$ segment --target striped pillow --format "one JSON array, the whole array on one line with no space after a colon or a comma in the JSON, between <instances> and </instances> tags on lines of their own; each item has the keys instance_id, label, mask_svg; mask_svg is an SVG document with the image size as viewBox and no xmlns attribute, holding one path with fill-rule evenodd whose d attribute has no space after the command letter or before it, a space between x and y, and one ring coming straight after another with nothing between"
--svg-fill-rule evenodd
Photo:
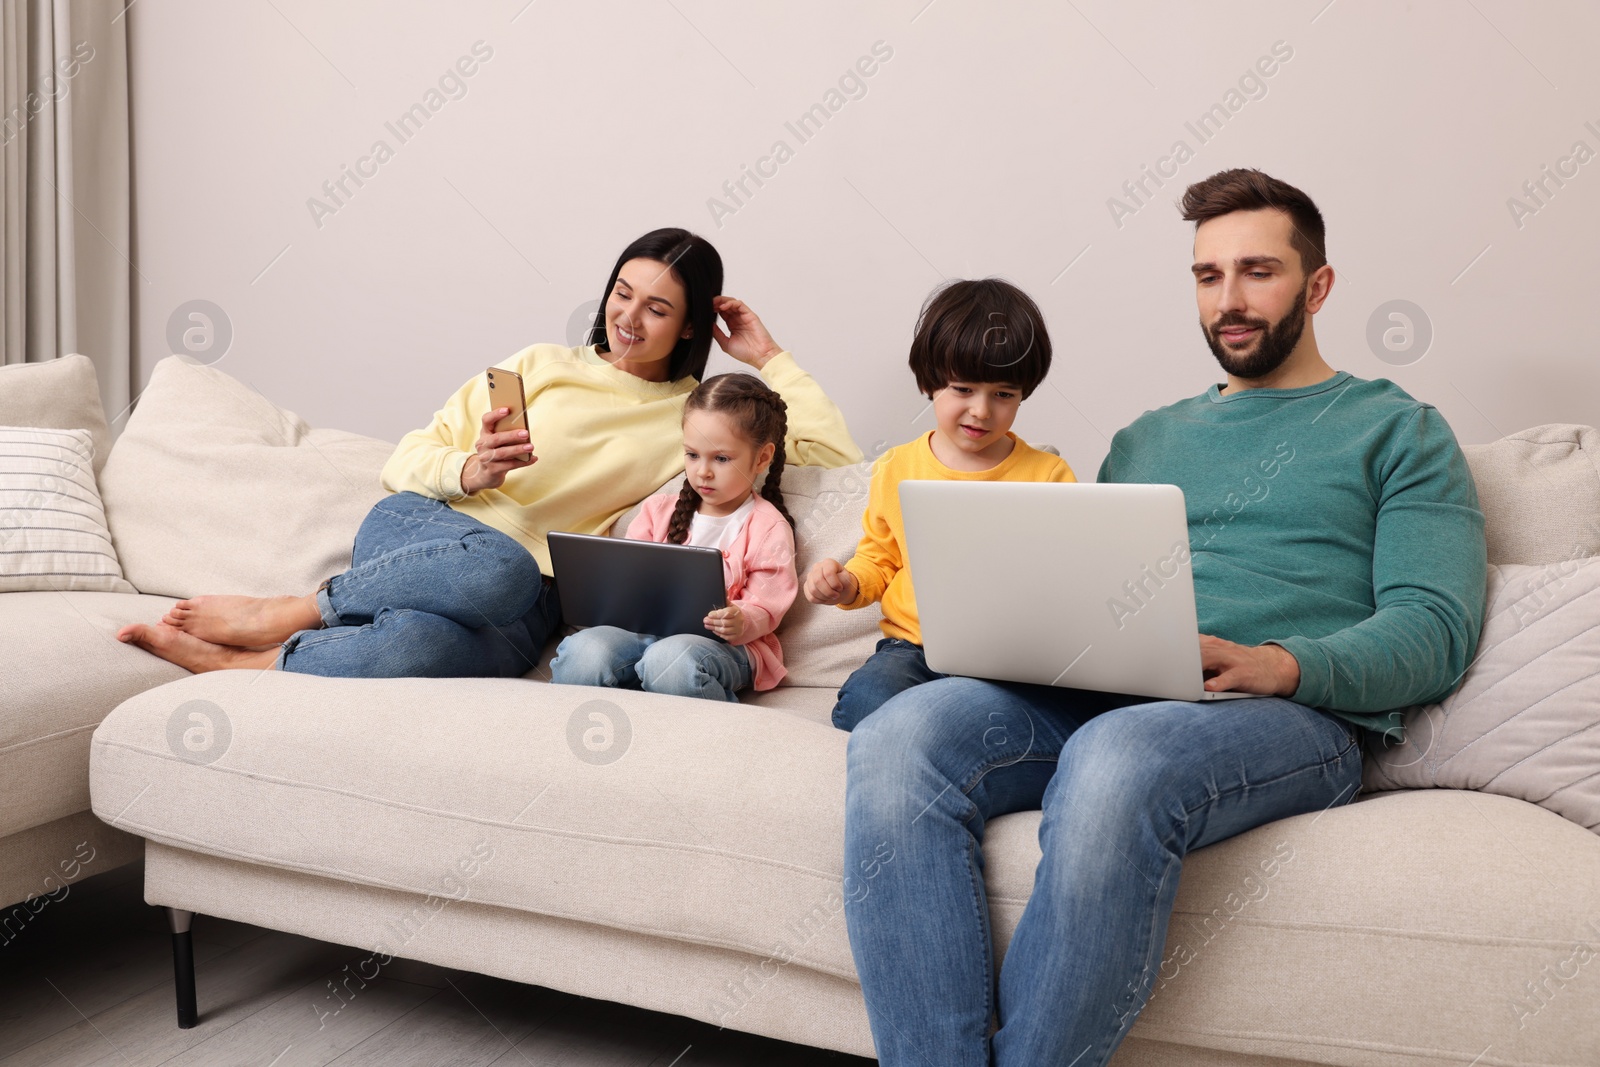
<instances>
[{"instance_id":1,"label":"striped pillow","mask_svg":"<svg viewBox=\"0 0 1600 1067\"><path fill-rule=\"evenodd\" d=\"M136 589L123 578L93 473L94 450L90 432L81 430L0 427L0 592L77 590L135 593Z\"/></svg>"}]
</instances>

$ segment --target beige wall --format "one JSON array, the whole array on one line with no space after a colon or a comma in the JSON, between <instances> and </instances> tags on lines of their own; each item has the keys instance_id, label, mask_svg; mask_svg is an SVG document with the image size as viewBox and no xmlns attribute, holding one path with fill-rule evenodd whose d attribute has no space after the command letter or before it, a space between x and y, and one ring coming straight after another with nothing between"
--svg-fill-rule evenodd
<instances>
[{"instance_id":1,"label":"beige wall","mask_svg":"<svg viewBox=\"0 0 1600 1067\"><path fill-rule=\"evenodd\" d=\"M1578 164L1574 142L1600 153L1600 15L1587 3L1448 2L1134 3L812 2L783 4L647 0L613 3L143 0L131 9L140 381L169 349L168 320L187 300L210 300L227 314L234 338L217 365L314 422L394 438L425 420L460 382L530 342L561 340L627 240L660 224L694 227L720 246L729 282L840 401L862 446L907 439L931 424L903 362L917 306L940 277L1003 274L1035 295L1048 315L1058 359L1049 383L1024 406L1019 432L1058 445L1082 475L1093 475L1112 432L1143 410L1204 389L1218 374L1195 326L1188 229L1172 206L1185 184L1227 166L1257 165L1308 190L1325 210L1338 285L1315 327L1329 361L1362 376L1388 376L1441 408L1467 442L1554 420L1600 424L1600 366L1590 334L1600 241L1600 159ZM1368 318L1396 298L1419 305L1433 326L1432 348L1408 366L1385 363L1368 347ZM715 218L709 201L784 140L793 154L738 207ZM383 140L393 152L330 214L307 204ZM386 125L418 102L438 108L404 144ZM839 107L805 143L785 126L817 103ZM879 41L875 73L830 100L826 94ZM1187 125L1219 103L1228 120L1203 143ZM1146 167L1171 174L1135 202L1122 189ZM462 56L473 74L430 101L427 94ZM1522 194L1523 182L1544 179L1542 208ZM1193 158L1162 163L1180 139ZM1539 209L1513 218L1511 196ZM1571 171L1559 188L1540 169Z\"/></svg>"}]
</instances>

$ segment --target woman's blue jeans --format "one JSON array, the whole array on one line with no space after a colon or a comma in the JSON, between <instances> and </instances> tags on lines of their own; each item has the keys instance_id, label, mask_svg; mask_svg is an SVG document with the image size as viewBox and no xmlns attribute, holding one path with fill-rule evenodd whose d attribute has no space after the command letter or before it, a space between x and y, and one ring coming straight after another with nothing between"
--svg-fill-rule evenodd
<instances>
[{"instance_id":1,"label":"woman's blue jeans","mask_svg":"<svg viewBox=\"0 0 1600 1067\"><path fill-rule=\"evenodd\" d=\"M355 538L351 568L325 582L315 597L325 628L298 632L285 642L276 666L285 671L337 677L520 677L536 666L544 644L560 623L560 607L553 584L544 581L535 558L519 542L438 500L403 491L380 500L365 518Z\"/></svg>"},{"instance_id":2,"label":"woman's blue jeans","mask_svg":"<svg viewBox=\"0 0 1600 1067\"><path fill-rule=\"evenodd\" d=\"M576 632L563 640L551 665L552 681L563 684L642 689L649 692L737 702L737 692L752 685L753 673L749 652L706 636L683 634L659 638L609 626L595 626Z\"/></svg>"},{"instance_id":3,"label":"woman's blue jeans","mask_svg":"<svg viewBox=\"0 0 1600 1067\"><path fill-rule=\"evenodd\" d=\"M949 677L907 690L861 721L849 739L845 823L845 916L879 1060L886 1067L1092 1067L1106 1063L1141 1010L1157 977L1183 860L1189 852L1271 821L1351 801L1361 784L1359 729L1327 714L1280 698L1154 703L1075 690ZM986 895L982 846L986 821L1003 813L1041 808L1039 839L1043 854L1028 902L998 972Z\"/></svg>"}]
</instances>

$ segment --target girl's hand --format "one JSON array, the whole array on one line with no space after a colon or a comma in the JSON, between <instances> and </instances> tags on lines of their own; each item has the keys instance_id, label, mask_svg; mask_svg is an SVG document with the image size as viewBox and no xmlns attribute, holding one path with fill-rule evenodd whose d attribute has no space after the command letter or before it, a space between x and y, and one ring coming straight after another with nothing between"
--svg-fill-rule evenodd
<instances>
[{"instance_id":1,"label":"girl's hand","mask_svg":"<svg viewBox=\"0 0 1600 1067\"><path fill-rule=\"evenodd\" d=\"M527 430L515 430L498 433L494 432L494 426L510 413L508 407L487 411L482 418L482 427L475 445L475 453L467 461L462 471L461 480L463 491L469 495L484 489L501 487L509 471L530 465L537 461Z\"/></svg>"},{"instance_id":2,"label":"girl's hand","mask_svg":"<svg viewBox=\"0 0 1600 1067\"><path fill-rule=\"evenodd\" d=\"M745 628L745 619L741 609L735 604L709 613L704 620L705 628L729 642L735 642L743 635Z\"/></svg>"},{"instance_id":3,"label":"girl's hand","mask_svg":"<svg viewBox=\"0 0 1600 1067\"><path fill-rule=\"evenodd\" d=\"M859 588L856 578L835 559L827 558L817 561L807 574L804 583L804 594L811 603L822 605L832 605L853 602L858 596Z\"/></svg>"},{"instance_id":4,"label":"girl's hand","mask_svg":"<svg viewBox=\"0 0 1600 1067\"><path fill-rule=\"evenodd\" d=\"M728 332L724 333L713 321L712 332L718 346L730 356L759 370L774 356L783 350L773 339L755 313L742 301L726 296L713 297L713 307L728 325Z\"/></svg>"}]
</instances>

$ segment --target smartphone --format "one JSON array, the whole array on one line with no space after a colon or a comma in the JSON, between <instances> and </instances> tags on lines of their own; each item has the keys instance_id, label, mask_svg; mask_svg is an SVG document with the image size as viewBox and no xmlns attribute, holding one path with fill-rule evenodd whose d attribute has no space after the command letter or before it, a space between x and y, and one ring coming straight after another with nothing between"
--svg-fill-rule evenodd
<instances>
[{"instance_id":1,"label":"smartphone","mask_svg":"<svg viewBox=\"0 0 1600 1067\"><path fill-rule=\"evenodd\" d=\"M518 372L492 367L486 371L491 409L508 408L510 413L495 426L495 433L528 429L523 380Z\"/></svg>"}]
</instances>

